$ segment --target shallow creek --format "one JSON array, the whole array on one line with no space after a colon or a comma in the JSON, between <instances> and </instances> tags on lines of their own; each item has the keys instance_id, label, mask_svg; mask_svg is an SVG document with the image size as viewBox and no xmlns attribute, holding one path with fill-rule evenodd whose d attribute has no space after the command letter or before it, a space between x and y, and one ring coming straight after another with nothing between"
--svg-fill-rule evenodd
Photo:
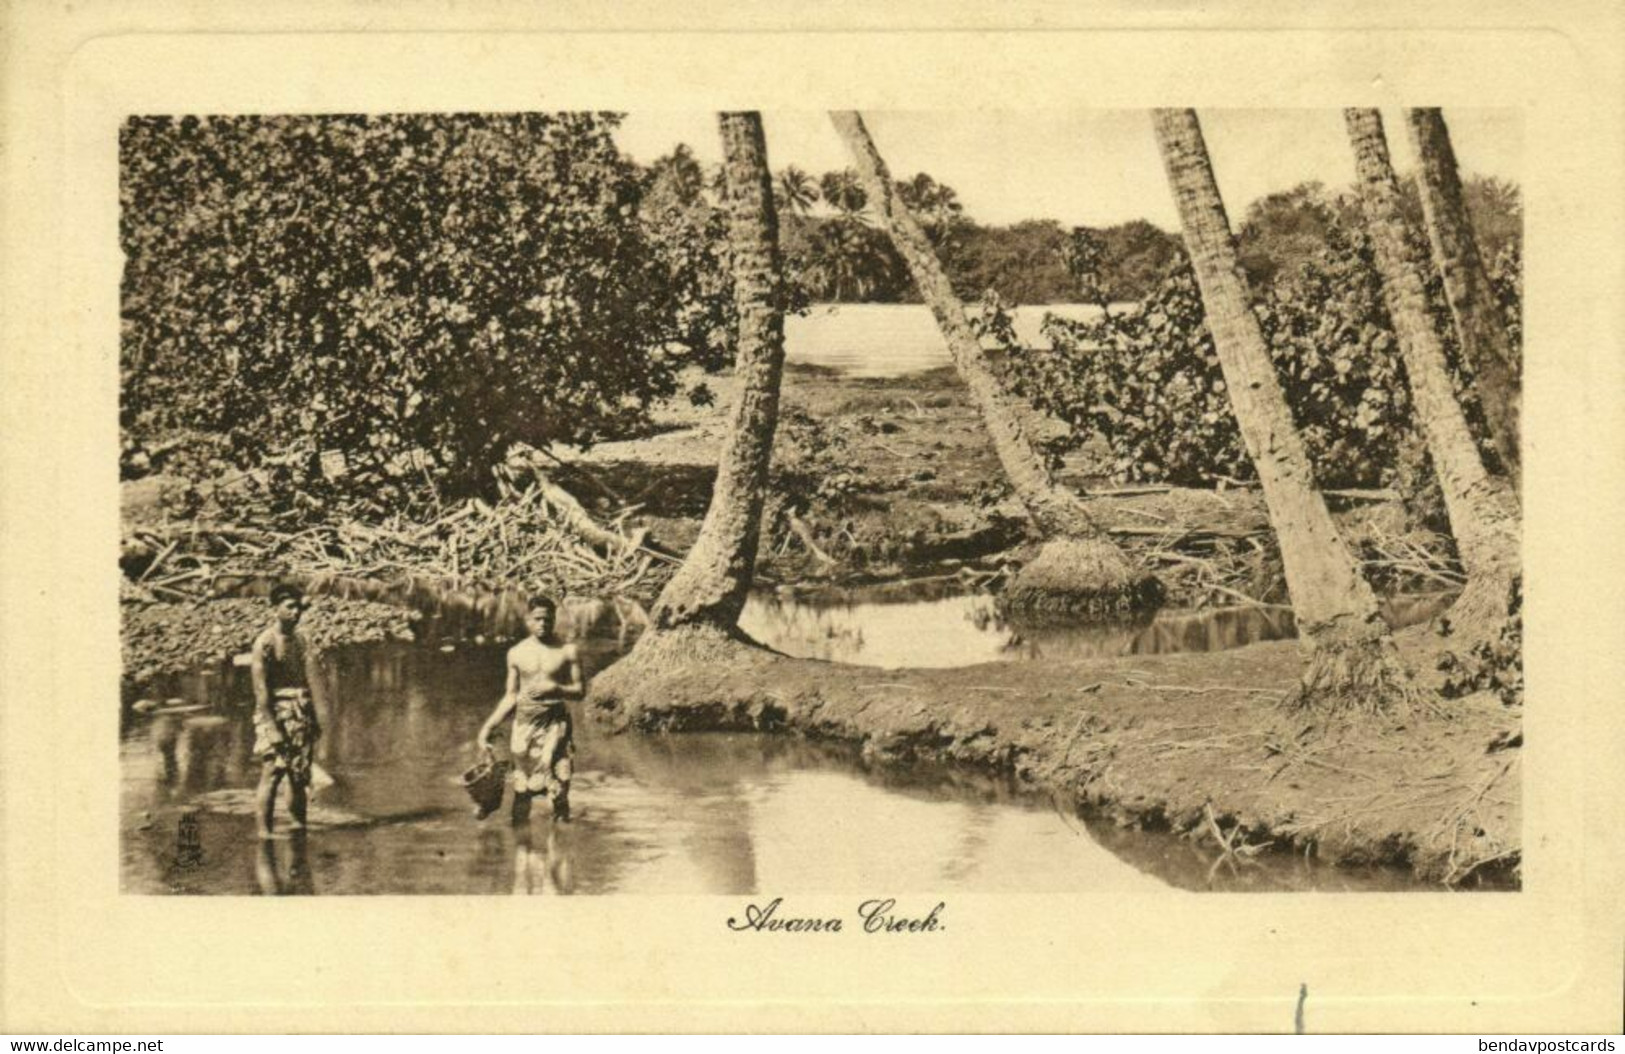
<instances>
[{"instance_id":1,"label":"shallow creek","mask_svg":"<svg viewBox=\"0 0 1625 1054\"><path fill-rule=\"evenodd\" d=\"M472 633L474 619L445 616L425 623L422 643L355 646L330 655L317 695L325 732L316 756L321 770L308 835L260 843L253 835L251 796L255 780L247 671L238 665L196 671L162 686L170 704L156 714L127 714L121 734L122 887L131 893L686 893L1120 892L1161 888L1248 890L1422 890L1403 872L1380 870L1341 871L1285 855L1217 865L1212 850L1166 834L1119 830L996 777L941 766L879 767L848 746L756 735L608 736L578 719L574 822L554 825L539 808L527 831L515 832L503 813L478 823L456 778L472 760L471 739L501 691L503 645ZM927 583L927 587L754 597L743 627L764 643L790 654L880 666L937 666L1223 648L1292 636L1290 613L1265 609L1163 614L1148 624L1112 628L1008 625L985 596ZM562 628L581 643L590 672L614 661L635 638L607 606L567 611ZM1392 613L1400 621L1429 617L1443 601L1413 601Z\"/></svg>"}]
</instances>

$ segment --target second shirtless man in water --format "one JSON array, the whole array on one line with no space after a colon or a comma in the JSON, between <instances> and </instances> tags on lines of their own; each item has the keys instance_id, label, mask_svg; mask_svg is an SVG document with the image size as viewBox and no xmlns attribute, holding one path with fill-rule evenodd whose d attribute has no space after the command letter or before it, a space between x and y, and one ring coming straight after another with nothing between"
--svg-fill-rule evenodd
<instances>
[{"instance_id":1,"label":"second shirtless man in water","mask_svg":"<svg viewBox=\"0 0 1625 1054\"><path fill-rule=\"evenodd\" d=\"M478 744L487 748L491 735L511 712L515 715L510 744L514 760L512 818L515 825L528 823L532 795L545 794L552 798L554 819L569 820L569 785L572 774L573 730L566 699L584 696L579 659L574 644L559 645L552 636L557 611L553 599L540 595L529 602L525 625L531 635L512 647L507 654L507 678L505 695L479 731Z\"/></svg>"}]
</instances>

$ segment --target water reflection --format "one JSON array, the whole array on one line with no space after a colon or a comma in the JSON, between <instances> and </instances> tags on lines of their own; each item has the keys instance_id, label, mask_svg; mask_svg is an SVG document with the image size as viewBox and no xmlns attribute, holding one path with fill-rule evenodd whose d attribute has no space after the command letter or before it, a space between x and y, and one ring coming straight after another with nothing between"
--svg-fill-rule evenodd
<instances>
[{"instance_id":1,"label":"water reflection","mask_svg":"<svg viewBox=\"0 0 1625 1054\"><path fill-rule=\"evenodd\" d=\"M852 892L952 889L1041 891L1152 888L1159 884L1073 831L1044 805L955 776L906 779L890 768L871 769L849 748L758 736L605 737L580 721L576 822L556 825L540 817L519 832L498 818L478 824L455 778L468 761L468 740L501 687L500 648L440 650L380 644L341 652L328 673L335 697L328 762L334 782L313 796L310 833L262 843L253 836L248 686L224 670L222 712L185 718L136 719L124 730L123 882L133 892L228 893L754 893L765 890Z\"/></svg>"},{"instance_id":2,"label":"water reflection","mask_svg":"<svg viewBox=\"0 0 1625 1054\"><path fill-rule=\"evenodd\" d=\"M516 895L552 894L567 895L575 892L573 861L574 828L549 822L540 836L531 826L515 830L514 884L513 891Z\"/></svg>"},{"instance_id":3,"label":"water reflection","mask_svg":"<svg viewBox=\"0 0 1625 1054\"><path fill-rule=\"evenodd\" d=\"M887 668L965 666L994 661L1082 659L1233 649L1260 642L1295 638L1297 629L1290 609L1278 607L1235 607L1199 611L1163 611L1146 620L1111 623L1074 623L1007 618L992 594L969 592L952 580L797 595L754 594L745 608L740 625L752 638L783 653L799 657ZM1444 595L1394 598L1385 603L1385 615L1395 627L1425 621L1445 609L1453 597Z\"/></svg>"},{"instance_id":4,"label":"water reflection","mask_svg":"<svg viewBox=\"0 0 1625 1054\"><path fill-rule=\"evenodd\" d=\"M268 896L279 895L310 895L316 892L311 875L308 856L308 833L298 830L285 839L260 839L255 862L255 876L261 893Z\"/></svg>"},{"instance_id":5,"label":"water reflection","mask_svg":"<svg viewBox=\"0 0 1625 1054\"><path fill-rule=\"evenodd\" d=\"M1164 610L1134 621L1080 623L1007 617L993 594L974 591L956 579L945 578L846 588L752 593L740 618L741 629L762 644L791 656L886 668L944 668L1014 660L1066 660L1221 650L1296 637L1296 626L1290 609L1278 606L1243 606L1200 610ZM423 643L451 650L510 642L524 633L525 596L517 592L483 593L418 581L396 586L334 578L314 586L326 592L410 604L428 614L420 630ZM633 601L570 598L560 607L559 634L580 643L589 676L628 650L647 623L646 612ZM1383 601L1384 615L1395 628L1426 621L1449 607L1454 593L1393 597ZM207 670L172 679L163 692L217 702L236 690L231 677ZM378 653L371 676L376 685L411 692L413 683L399 658ZM312 684L323 729L330 729L331 684ZM329 733L317 742L319 752L333 749ZM244 594L263 590L264 581L244 584Z\"/></svg>"}]
</instances>

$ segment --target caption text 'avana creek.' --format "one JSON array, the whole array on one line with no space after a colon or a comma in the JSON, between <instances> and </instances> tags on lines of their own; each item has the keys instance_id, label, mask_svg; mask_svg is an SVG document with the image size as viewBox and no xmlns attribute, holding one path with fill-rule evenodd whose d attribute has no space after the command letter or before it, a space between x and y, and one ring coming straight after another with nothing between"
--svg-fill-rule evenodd
<instances>
[{"instance_id":1,"label":"caption text 'avana creek.'","mask_svg":"<svg viewBox=\"0 0 1625 1054\"><path fill-rule=\"evenodd\" d=\"M846 932L846 921L851 921L865 933L918 933L941 932L946 929L942 917L947 905L940 901L924 915L907 915L899 912L895 898L880 898L867 900L858 905L855 920L844 920L841 916L806 917L781 914L783 898L778 896L765 904L747 903L742 916L731 916L726 921L729 929L738 932Z\"/></svg>"}]
</instances>

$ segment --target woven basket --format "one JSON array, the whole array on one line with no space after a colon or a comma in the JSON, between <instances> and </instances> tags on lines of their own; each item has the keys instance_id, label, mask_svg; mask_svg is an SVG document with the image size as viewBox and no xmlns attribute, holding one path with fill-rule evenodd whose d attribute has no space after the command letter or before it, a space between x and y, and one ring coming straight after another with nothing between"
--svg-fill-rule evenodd
<instances>
[{"instance_id":1,"label":"woven basket","mask_svg":"<svg viewBox=\"0 0 1625 1054\"><path fill-rule=\"evenodd\" d=\"M480 762L463 773L461 780L463 787L477 807L477 817L482 819L499 809L503 800L506 775L511 766L509 761L498 761L488 753Z\"/></svg>"}]
</instances>

